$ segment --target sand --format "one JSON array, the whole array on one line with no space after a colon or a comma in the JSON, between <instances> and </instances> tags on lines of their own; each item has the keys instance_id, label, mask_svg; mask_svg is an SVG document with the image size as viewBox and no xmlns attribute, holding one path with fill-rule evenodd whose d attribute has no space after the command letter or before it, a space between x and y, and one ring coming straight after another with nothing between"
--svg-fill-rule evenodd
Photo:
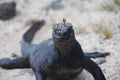
<instances>
[{"instance_id":1,"label":"sand","mask_svg":"<svg viewBox=\"0 0 120 80\"><path fill-rule=\"evenodd\" d=\"M11 1L15 1L17 4L17 15L13 18L9 20L4 21L0 20L0 58L7 57L12 58L12 54L14 53L21 57L20 44L21 46L22 37L23 33L31 26L33 20L34 21L45 19L46 23L42 29L38 31L34 39L33 43L38 43L46 39L51 38L52 28L54 24L59 22L64 18L66 18L69 23L70 21L73 25L75 30L77 40L79 41L81 45L83 50L89 52L96 51L105 52L109 52L112 54L104 59L107 61L103 64L99 65L104 73L107 80L120 80L120 67L119 69L120 63L120 35L120 9L115 8L115 10L107 10L103 8L103 4L108 3L106 4L113 3L113 0L0 0L0 3ZM34 73L30 70L26 69L22 70L16 69L18 70L6 70L0 69L0 80L35 80L34 75ZM93 80L88 72L84 72L87 74L87 80ZM95 61L102 60L100 59L96 59ZM79 76L78 79L80 80Z\"/></svg>"}]
</instances>

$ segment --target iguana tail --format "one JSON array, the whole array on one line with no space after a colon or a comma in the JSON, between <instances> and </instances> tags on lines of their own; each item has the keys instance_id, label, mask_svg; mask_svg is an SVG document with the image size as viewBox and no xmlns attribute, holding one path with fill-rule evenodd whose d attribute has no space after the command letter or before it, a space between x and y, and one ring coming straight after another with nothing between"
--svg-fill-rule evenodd
<instances>
[{"instance_id":1,"label":"iguana tail","mask_svg":"<svg viewBox=\"0 0 120 80\"><path fill-rule=\"evenodd\" d=\"M21 51L23 56L27 56L28 55L33 51L34 51L35 47L36 49L36 44L31 44L32 40L33 39L35 34L45 23L45 22L43 19L42 21L36 22L31 26L31 28L26 31L23 36L23 40L21 46Z\"/></svg>"},{"instance_id":2,"label":"iguana tail","mask_svg":"<svg viewBox=\"0 0 120 80\"><path fill-rule=\"evenodd\" d=\"M33 24L29 30L25 32L23 36L23 40L28 43L32 43L31 42L35 34L45 23L45 21L43 20L38 22L37 22Z\"/></svg>"}]
</instances>

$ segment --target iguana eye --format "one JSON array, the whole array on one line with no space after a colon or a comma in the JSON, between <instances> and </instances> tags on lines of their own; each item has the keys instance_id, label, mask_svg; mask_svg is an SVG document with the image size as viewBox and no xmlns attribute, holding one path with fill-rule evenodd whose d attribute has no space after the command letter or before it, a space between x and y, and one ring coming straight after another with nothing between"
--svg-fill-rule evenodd
<instances>
[{"instance_id":1,"label":"iguana eye","mask_svg":"<svg viewBox=\"0 0 120 80\"><path fill-rule=\"evenodd\" d=\"M67 32L70 33L71 33L72 29L69 28Z\"/></svg>"}]
</instances>

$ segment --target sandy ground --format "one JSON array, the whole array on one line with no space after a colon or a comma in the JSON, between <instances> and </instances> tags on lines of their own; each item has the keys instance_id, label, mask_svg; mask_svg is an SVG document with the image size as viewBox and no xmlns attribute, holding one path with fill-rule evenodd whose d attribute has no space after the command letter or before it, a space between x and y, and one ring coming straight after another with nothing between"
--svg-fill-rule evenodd
<instances>
[{"instance_id":1,"label":"sandy ground","mask_svg":"<svg viewBox=\"0 0 120 80\"><path fill-rule=\"evenodd\" d=\"M13 58L10 56L14 53L20 56L21 56L20 47L23 33L30 27L32 23L30 22L43 19L47 20L46 21L46 23L42 29L37 33L33 42L34 43L38 43L42 41L51 37L51 33L53 24L60 22L64 17L75 26L74 27L76 33L76 37L77 39L80 43L84 51L93 51L110 52L111 54L108 58L104 58L107 62L101 65L99 65L101 68L107 79L108 80L120 80L120 67L119 69L120 63L120 13L120 9L114 8L116 9L111 11L104 9L103 8L103 4L108 3L108 1L112 4L113 0L0 0L0 3L11 1L15 1L17 4L17 15L13 18L9 20L5 21L0 20L0 58L7 57ZM33 72L30 70L6 70L0 69L0 80L35 80ZM87 80L93 80L88 72L85 72L90 76L87 76ZM77 79L81 80L80 78ZM101 59L96 60L97 61Z\"/></svg>"}]
</instances>

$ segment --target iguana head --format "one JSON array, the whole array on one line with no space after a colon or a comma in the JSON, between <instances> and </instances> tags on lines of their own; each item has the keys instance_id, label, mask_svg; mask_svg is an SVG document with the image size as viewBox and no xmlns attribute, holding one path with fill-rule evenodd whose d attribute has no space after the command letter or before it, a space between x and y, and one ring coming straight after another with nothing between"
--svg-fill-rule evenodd
<instances>
[{"instance_id":1,"label":"iguana head","mask_svg":"<svg viewBox=\"0 0 120 80\"><path fill-rule=\"evenodd\" d=\"M74 32L72 24L65 21L67 20L63 19L64 20L60 23L54 25L53 30L53 34L52 32L53 39L55 46L55 47L60 54L63 55L63 56L69 54L67 53L71 53L71 50L76 46L74 46L76 41Z\"/></svg>"},{"instance_id":2,"label":"iguana head","mask_svg":"<svg viewBox=\"0 0 120 80\"><path fill-rule=\"evenodd\" d=\"M64 20L60 23L54 25L53 30L53 34L52 34L54 41L59 43L64 44L71 42L76 39L75 38L73 27L71 23L66 22L66 19L62 19Z\"/></svg>"}]
</instances>

